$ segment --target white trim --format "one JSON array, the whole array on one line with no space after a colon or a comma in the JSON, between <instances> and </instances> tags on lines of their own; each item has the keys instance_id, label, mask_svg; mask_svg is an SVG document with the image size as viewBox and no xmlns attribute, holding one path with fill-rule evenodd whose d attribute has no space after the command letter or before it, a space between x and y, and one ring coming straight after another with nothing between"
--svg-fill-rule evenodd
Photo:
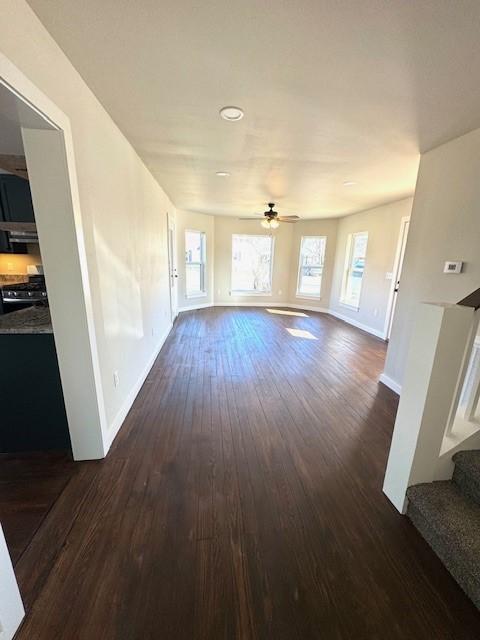
<instances>
[{"instance_id":1,"label":"white trim","mask_svg":"<svg viewBox=\"0 0 480 640\"><path fill-rule=\"evenodd\" d=\"M170 324L161 338L147 364L134 385L129 392L116 416L111 423L107 435L108 440L107 443L109 449L121 427L147 377L167 338L174 324Z\"/></svg>"},{"instance_id":2,"label":"white trim","mask_svg":"<svg viewBox=\"0 0 480 640\"><path fill-rule=\"evenodd\" d=\"M399 395L400 395L402 389L401 385L388 376L387 376L384 371L379 377L379 381Z\"/></svg>"},{"instance_id":3,"label":"white trim","mask_svg":"<svg viewBox=\"0 0 480 640\"><path fill-rule=\"evenodd\" d=\"M327 313L341 320L385 341L385 335L383 332L356 321L333 310L325 307L298 304L281 301L247 302L243 302L239 301L235 302L232 301L224 302L215 301L215 302L179 308L178 312L183 312L212 307L270 307L277 306L281 308L289 308L314 312Z\"/></svg>"},{"instance_id":4,"label":"white trim","mask_svg":"<svg viewBox=\"0 0 480 640\"><path fill-rule=\"evenodd\" d=\"M359 310L362 294L365 273L369 236L369 231L357 231L349 234L347 238L347 243L345 257L344 268L339 303L353 309ZM356 238L361 235L366 236L366 243L364 261L364 267L360 287L358 305L354 305L347 302L345 298L349 275L352 269L353 252L354 252Z\"/></svg>"},{"instance_id":5,"label":"white trim","mask_svg":"<svg viewBox=\"0 0 480 640\"><path fill-rule=\"evenodd\" d=\"M214 304L210 302L211 303L207 303L193 304L190 306L186 306L178 308L178 313L194 310L208 308L214 306Z\"/></svg>"},{"instance_id":6,"label":"white trim","mask_svg":"<svg viewBox=\"0 0 480 640\"><path fill-rule=\"evenodd\" d=\"M289 307L288 303L282 302L268 301L270 302L216 302L211 306L230 307L241 307L239 306L246 307L270 307L274 305L285 307Z\"/></svg>"},{"instance_id":7,"label":"white trim","mask_svg":"<svg viewBox=\"0 0 480 640\"><path fill-rule=\"evenodd\" d=\"M273 295L271 290L269 291L249 291L231 290L231 292L230 293L232 297L248 297L252 296L253 297L257 296L263 297L268 297Z\"/></svg>"},{"instance_id":8,"label":"white trim","mask_svg":"<svg viewBox=\"0 0 480 640\"><path fill-rule=\"evenodd\" d=\"M385 317L384 332L386 337L389 337L389 334L393 320L392 314L393 312L393 306L396 284L401 275L400 271L403 265L400 263L402 251L403 243L408 241L408 230L405 235L405 227L410 221L411 216L405 216L401 218L400 227L398 238L392 274L393 274L392 283L390 288L389 295Z\"/></svg>"},{"instance_id":9,"label":"white trim","mask_svg":"<svg viewBox=\"0 0 480 640\"><path fill-rule=\"evenodd\" d=\"M202 261L190 263L185 260L184 262L185 272L185 298L189 299L192 298L206 297L208 295L206 282L207 272L207 262L206 258L207 242L207 232L196 229L186 228L184 231L184 253L186 258L186 237L187 233L198 234L200 235L201 243L201 253ZM188 264L197 264L201 266L202 270L200 276L200 283L204 287L202 290L189 293L187 291L187 280L186 273Z\"/></svg>"},{"instance_id":10,"label":"white trim","mask_svg":"<svg viewBox=\"0 0 480 640\"><path fill-rule=\"evenodd\" d=\"M291 303L287 303L289 304L283 305L289 308L301 310L311 311L315 312L324 313L329 313L329 309L328 308L312 306L310 305L306 305Z\"/></svg>"},{"instance_id":11,"label":"white trim","mask_svg":"<svg viewBox=\"0 0 480 640\"><path fill-rule=\"evenodd\" d=\"M385 341L385 336L384 332L373 328L367 325L361 323L353 319L343 315L331 309L328 311L331 315L341 320L373 335Z\"/></svg>"},{"instance_id":12,"label":"white trim","mask_svg":"<svg viewBox=\"0 0 480 640\"><path fill-rule=\"evenodd\" d=\"M25 613L11 561L1 526L0 527L0 636L1 640L12 640L23 618Z\"/></svg>"},{"instance_id":13,"label":"white trim","mask_svg":"<svg viewBox=\"0 0 480 640\"><path fill-rule=\"evenodd\" d=\"M328 237L324 235L320 236L311 235L303 236L303 234L300 238L299 254L298 258L297 273L296 298L303 299L314 299L321 300L321 295L323 280L323 276L325 261L327 238ZM301 271L302 265L302 247L304 238L319 238L324 240L323 244L322 263L321 267L322 271L320 279L320 287L318 295L312 295L306 294L301 292L299 288Z\"/></svg>"},{"instance_id":14,"label":"white trim","mask_svg":"<svg viewBox=\"0 0 480 640\"><path fill-rule=\"evenodd\" d=\"M68 117L7 58L0 52L0 83L53 126L55 130L37 130L22 128L23 146L31 148L25 154L32 177L44 175L57 163L52 173L63 191L55 190L55 204L64 198L64 228L68 228L67 241L74 249L68 278L77 282L69 288L77 297L75 305L80 311L76 317L76 326L70 327L61 316L73 310L65 308L69 302L60 295L52 295L51 306L57 352L74 459L93 459L102 458L106 456L105 439L107 425L98 351L90 291L87 260L83 236L82 219L78 190L72 134ZM47 226L54 218L41 215L42 206L38 206L40 195L44 204L47 198L43 178L31 180L33 201L37 200L35 206L40 238L43 230L43 242L54 246L56 242L49 237ZM76 332L75 339L85 344L84 356L75 373L71 373L68 335ZM80 429L76 426L80 420L76 406L79 401L78 388L72 392L78 372L91 380L90 386L81 385L83 396L81 400L89 415L85 423L85 416ZM46 277L50 279L49 291L58 293L68 280L63 273L61 280L50 267ZM38 145L44 146L46 140L55 150L54 154L48 153L49 164L44 168L39 159ZM45 258L58 256L59 251L49 249L43 254L44 264L48 262ZM55 228L56 233L61 233L60 228Z\"/></svg>"},{"instance_id":15,"label":"white trim","mask_svg":"<svg viewBox=\"0 0 480 640\"><path fill-rule=\"evenodd\" d=\"M353 312L359 312L360 308L360 307L356 305L352 305L341 300L339 300L338 305L347 309Z\"/></svg>"}]
</instances>

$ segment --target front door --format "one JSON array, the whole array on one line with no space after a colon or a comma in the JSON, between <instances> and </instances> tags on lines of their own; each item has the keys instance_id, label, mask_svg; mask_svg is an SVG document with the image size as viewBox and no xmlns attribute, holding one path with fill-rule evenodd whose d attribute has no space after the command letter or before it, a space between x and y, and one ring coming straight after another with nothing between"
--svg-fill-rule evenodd
<instances>
[{"instance_id":1,"label":"front door","mask_svg":"<svg viewBox=\"0 0 480 640\"><path fill-rule=\"evenodd\" d=\"M178 274L176 266L175 235L175 222L173 218L174 217L167 213L168 233L168 249L169 271L170 296L171 316L171 321L173 323L178 313Z\"/></svg>"},{"instance_id":2,"label":"front door","mask_svg":"<svg viewBox=\"0 0 480 640\"><path fill-rule=\"evenodd\" d=\"M403 218L402 220L399 239L398 258L394 275L394 287L387 333L387 339L390 339L399 290L402 270L406 247L410 218Z\"/></svg>"}]
</instances>

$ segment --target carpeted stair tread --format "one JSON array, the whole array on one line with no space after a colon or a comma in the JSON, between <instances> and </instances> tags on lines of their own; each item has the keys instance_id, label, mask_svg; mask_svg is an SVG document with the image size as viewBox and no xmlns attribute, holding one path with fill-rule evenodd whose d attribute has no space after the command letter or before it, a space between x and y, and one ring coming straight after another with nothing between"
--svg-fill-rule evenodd
<instances>
[{"instance_id":1,"label":"carpeted stair tread","mask_svg":"<svg viewBox=\"0 0 480 640\"><path fill-rule=\"evenodd\" d=\"M410 487L407 492L409 503L407 513L413 523L440 558L456 580L478 607L480 606L480 533L480 505L464 495L460 489L450 480L425 484Z\"/></svg>"}]
</instances>

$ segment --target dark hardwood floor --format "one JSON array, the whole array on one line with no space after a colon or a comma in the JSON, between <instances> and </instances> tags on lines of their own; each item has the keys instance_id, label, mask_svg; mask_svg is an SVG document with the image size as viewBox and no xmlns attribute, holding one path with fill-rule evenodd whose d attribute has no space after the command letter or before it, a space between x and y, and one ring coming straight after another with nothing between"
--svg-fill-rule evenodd
<instances>
[{"instance_id":1,"label":"dark hardwood floor","mask_svg":"<svg viewBox=\"0 0 480 640\"><path fill-rule=\"evenodd\" d=\"M397 402L394 393L376 382L383 367L385 343L328 316L308 312L308 316L271 314L262 309L217 308L183 314L177 321L106 460L80 464L18 562L16 570L28 611L17 640L313 640L468 640L480 637L480 615L408 521L394 510L381 490ZM287 329L310 332L295 337Z\"/></svg>"},{"instance_id":2,"label":"dark hardwood floor","mask_svg":"<svg viewBox=\"0 0 480 640\"><path fill-rule=\"evenodd\" d=\"M0 519L13 564L15 565L32 540L34 535L72 477L76 472L71 453L47 452L49 453L17 454L0 454Z\"/></svg>"}]
</instances>

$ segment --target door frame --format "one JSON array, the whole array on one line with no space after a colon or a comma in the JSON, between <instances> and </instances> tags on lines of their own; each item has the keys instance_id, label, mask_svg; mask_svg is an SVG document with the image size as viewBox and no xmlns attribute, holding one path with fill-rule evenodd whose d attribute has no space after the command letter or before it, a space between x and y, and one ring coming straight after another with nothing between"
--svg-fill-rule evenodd
<instances>
[{"instance_id":1,"label":"door frame","mask_svg":"<svg viewBox=\"0 0 480 640\"><path fill-rule=\"evenodd\" d=\"M97 459L105 457L110 444L104 403L84 237L71 128L69 118L5 56L0 53L0 84L21 102L44 120L50 129L22 129L22 133L39 238L49 294L49 303L74 460Z\"/></svg>"},{"instance_id":2,"label":"door frame","mask_svg":"<svg viewBox=\"0 0 480 640\"><path fill-rule=\"evenodd\" d=\"M176 232L175 217L173 213L167 212L167 245L168 255L169 277L169 291L170 299L171 319L172 325L178 315L178 275L177 264L176 241Z\"/></svg>"},{"instance_id":3,"label":"door frame","mask_svg":"<svg viewBox=\"0 0 480 640\"><path fill-rule=\"evenodd\" d=\"M394 263L392 274L393 274L388 301L383 334L386 341L390 336L394 317L396 304L395 291L397 283L400 279L404 260L411 216L405 216L401 218Z\"/></svg>"}]
</instances>

